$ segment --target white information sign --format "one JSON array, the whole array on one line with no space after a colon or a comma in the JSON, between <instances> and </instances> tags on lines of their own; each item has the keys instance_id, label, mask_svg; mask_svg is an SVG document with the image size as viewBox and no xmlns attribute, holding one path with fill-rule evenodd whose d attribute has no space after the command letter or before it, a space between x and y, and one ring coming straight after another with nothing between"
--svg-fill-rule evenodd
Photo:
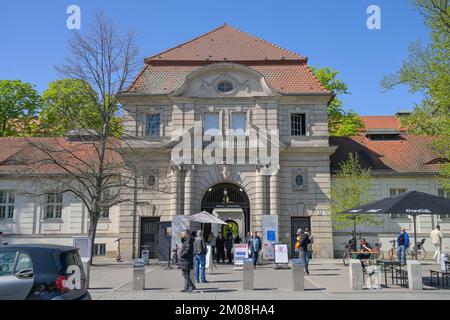
<instances>
[{"instance_id":1,"label":"white information sign","mask_svg":"<svg viewBox=\"0 0 450 320\"><path fill-rule=\"evenodd\" d=\"M212 249L210 245L207 245L206 263L206 269L208 269L212 263Z\"/></svg>"},{"instance_id":2,"label":"white information sign","mask_svg":"<svg viewBox=\"0 0 450 320\"><path fill-rule=\"evenodd\" d=\"M278 264L287 264L288 262L288 248L287 244L274 244L274 255L275 263Z\"/></svg>"},{"instance_id":3,"label":"white information sign","mask_svg":"<svg viewBox=\"0 0 450 320\"><path fill-rule=\"evenodd\" d=\"M243 265L243 261L246 259L248 259L248 248L247 244L235 244L234 247L234 263L236 266L239 265Z\"/></svg>"},{"instance_id":4,"label":"white information sign","mask_svg":"<svg viewBox=\"0 0 450 320\"><path fill-rule=\"evenodd\" d=\"M272 243L264 243L263 246L263 253L264 259L269 260L273 260L274 258L274 247Z\"/></svg>"},{"instance_id":5,"label":"white information sign","mask_svg":"<svg viewBox=\"0 0 450 320\"><path fill-rule=\"evenodd\" d=\"M91 259L91 241L90 237L84 236L74 236L73 239L73 246L79 249L80 258L83 259Z\"/></svg>"}]
</instances>

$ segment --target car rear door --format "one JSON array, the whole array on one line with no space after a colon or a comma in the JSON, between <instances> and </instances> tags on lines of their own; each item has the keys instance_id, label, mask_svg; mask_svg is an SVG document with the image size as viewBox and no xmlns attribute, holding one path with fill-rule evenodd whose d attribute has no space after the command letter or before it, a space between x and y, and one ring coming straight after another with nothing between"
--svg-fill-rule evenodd
<instances>
[{"instance_id":1,"label":"car rear door","mask_svg":"<svg viewBox=\"0 0 450 320\"><path fill-rule=\"evenodd\" d=\"M76 277L79 276L81 288L72 288L68 290L68 292L63 294L63 299L69 300L73 300L78 299L84 295L87 291L86 275L83 269L82 261L79 255L78 249L62 252L60 255L60 261L62 268L62 273L70 279L70 276ZM74 267L79 269L80 273L78 276L74 272Z\"/></svg>"},{"instance_id":2,"label":"car rear door","mask_svg":"<svg viewBox=\"0 0 450 320\"><path fill-rule=\"evenodd\" d=\"M33 286L34 280L32 257L26 252L18 250L0 250L0 300L24 300L29 294Z\"/></svg>"}]
</instances>

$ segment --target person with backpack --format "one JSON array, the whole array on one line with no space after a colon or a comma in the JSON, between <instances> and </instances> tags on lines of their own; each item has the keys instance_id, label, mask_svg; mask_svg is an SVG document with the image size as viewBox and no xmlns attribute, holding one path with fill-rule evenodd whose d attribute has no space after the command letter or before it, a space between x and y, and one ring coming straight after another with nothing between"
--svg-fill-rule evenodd
<instances>
[{"instance_id":1,"label":"person with backpack","mask_svg":"<svg viewBox=\"0 0 450 320\"><path fill-rule=\"evenodd\" d=\"M409 236L404 227L401 227L400 235L398 236L397 241L397 245L398 249L397 253L398 257L398 260L401 261L402 265L406 265L406 251L410 244Z\"/></svg>"},{"instance_id":2,"label":"person with backpack","mask_svg":"<svg viewBox=\"0 0 450 320\"><path fill-rule=\"evenodd\" d=\"M197 235L194 241L194 247L193 251L194 257L194 261L195 279L197 283L200 283L200 275L201 277L201 282L208 283L206 279L206 260L207 246L204 238L203 237L203 230L198 230L196 234Z\"/></svg>"},{"instance_id":3,"label":"person with backpack","mask_svg":"<svg viewBox=\"0 0 450 320\"><path fill-rule=\"evenodd\" d=\"M304 265L305 271L305 275L308 276L309 274L309 260L308 247L310 243L309 235L307 232L303 232L301 236L300 243L300 258Z\"/></svg>"}]
</instances>

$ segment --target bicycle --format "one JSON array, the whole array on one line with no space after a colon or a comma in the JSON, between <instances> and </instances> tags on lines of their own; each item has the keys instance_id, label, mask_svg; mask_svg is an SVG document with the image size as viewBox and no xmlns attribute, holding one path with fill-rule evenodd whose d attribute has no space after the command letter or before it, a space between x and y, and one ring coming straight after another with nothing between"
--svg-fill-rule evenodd
<instances>
[{"instance_id":1,"label":"bicycle","mask_svg":"<svg viewBox=\"0 0 450 320\"><path fill-rule=\"evenodd\" d=\"M426 251L423 247L424 243L425 243L426 239L422 239L417 245L417 250L415 250L415 246L411 251L408 247L405 255L412 257L410 258L415 258L415 252L417 252L417 260L424 260L426 257ZM388 253L390 260L394 260L394 258L396 258L398 254L397 241L395 240L390 240L392 241L388 241L391 243L392 247L388 252Z\"/></svg>"},{"instance_id":2,"label":"bicycle","mask_svg":"<svg viewBox=\"0 0 450 320\"><path fill-rule=\"evenodd\" d=\"M348 266L349 265L349 261L352 257L351 251L356 251L356 238L353 238L347 242L342 243L345 247L345 251L342 258L343 260L344 266Z\"/></svg>"}]
</instances>

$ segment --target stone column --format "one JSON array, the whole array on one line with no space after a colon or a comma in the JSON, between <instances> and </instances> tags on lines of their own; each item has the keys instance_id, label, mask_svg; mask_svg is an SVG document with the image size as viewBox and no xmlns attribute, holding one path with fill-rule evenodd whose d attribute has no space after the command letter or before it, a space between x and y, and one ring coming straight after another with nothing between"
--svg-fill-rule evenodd
<instances>
[{"instance_id":1,"label":"stone column","mask_svg":"<svg viewBox=\"0 0 450 320\"><path fill-rule=\"evenodd\" d=\"M186 166L185 169L185 177L184 198L184 215L192 215L193 206L194 186L194 166Z\"/></svg>"},{"instance_id":2,"label":"stone column","mask_svg":"<svg viewBox=\"0 0 450 320\"><path fill-rule=\"evenodd\" d=\"M279 215L279 185L278 178L279 180L278 174L279 176L278 171L273 173L270 177L270 215Z\"/></svg>"},{"instance_id":3,"label":"stone column","mask_svg":"<svg viewBox=\"0 0 450 320\"><path fill-rule=\"evenodd\" d=\"M261 168L257 167L255 173L255 193L254 208L251 213L252 222L251 223L251 231L258 231L261 235L262 231L262 217L265 213L265 199L264 194L265 196L264 181L265 177L262 172Z\"/></svg>"},{"instance_id":4,"label":"stone column","mask_svg":"<svg viewBox=\"0 0 450 320\"><path fill-rule=\"evenodd\" d=\"M171 192L170 211L170 215L173 216L181 214L180 209L180 191L179 193L180 187L180 171L178 166L172 166L171 171L172 169L171 188Z\"/></svg>"}]
</instances>

